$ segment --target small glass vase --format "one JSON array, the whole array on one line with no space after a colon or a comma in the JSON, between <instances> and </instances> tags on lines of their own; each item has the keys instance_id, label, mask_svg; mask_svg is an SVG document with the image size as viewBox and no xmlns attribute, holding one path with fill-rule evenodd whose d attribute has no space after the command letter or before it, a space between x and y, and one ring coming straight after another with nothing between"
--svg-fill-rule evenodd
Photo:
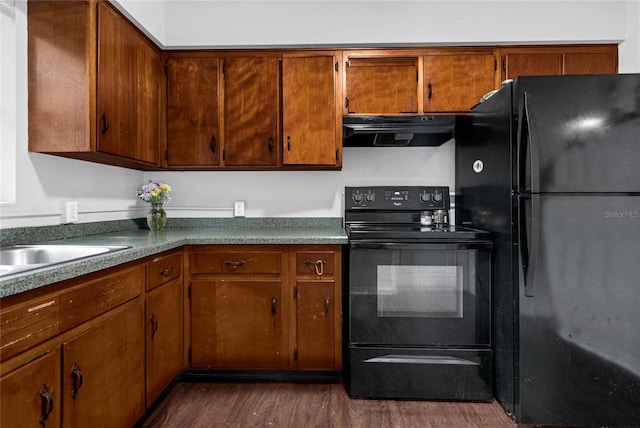
<instances>
[{"instance_id":1,"label":"small glass vase","mask_svg":"<svg viewBox=\"0 0 640 428\"><path fill-rule=\"evenodd\" d=\"M167 217L165 210L161 207L155 207L150 210L147 215L147 224L150 231L157 231L164 230L166 225Z\"/></svg>"}]
</instances>

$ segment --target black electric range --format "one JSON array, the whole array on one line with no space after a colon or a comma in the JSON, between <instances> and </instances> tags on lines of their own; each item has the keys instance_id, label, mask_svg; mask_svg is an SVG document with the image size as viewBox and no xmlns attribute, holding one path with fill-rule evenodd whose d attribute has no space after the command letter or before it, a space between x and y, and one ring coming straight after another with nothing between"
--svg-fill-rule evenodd
<instances>
[{"instance_id":1,"label":"black electric range","mask_svg":"<svg viewBox=\"0 0 640 428\"><path fill-rule=\"evenodd\" d=\"M493 386L490 301L491 297L490 271L492 243L488 232L448 224L449 188L441 186L375 186L345 188L345 224L349 239L346 263L345 287L348 298L345 309L347 320L347 359L346 374L349 393L352 397L467 400L491 400Z\"/></svg>"}]
</instances>

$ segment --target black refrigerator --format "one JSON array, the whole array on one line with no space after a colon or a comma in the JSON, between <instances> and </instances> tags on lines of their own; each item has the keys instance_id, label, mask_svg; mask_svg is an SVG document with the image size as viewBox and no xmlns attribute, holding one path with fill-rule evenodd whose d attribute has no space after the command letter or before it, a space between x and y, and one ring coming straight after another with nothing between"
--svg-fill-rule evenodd
<instances>
[{"instance_id":1,"label":"black refrigerator","mask_svg":"<svg viewBox=\"0 0 640 428\"><path fill-rule=\"evenodd\" d=\"M455 130L456 154L456 223L492 231L495 238L492 285L492 342L495 358L495 396L517 422L534 425L640 427L640 74L620 75L548 76L517 78L464 116L458 117Z\"/></svg>"}]
</instances>

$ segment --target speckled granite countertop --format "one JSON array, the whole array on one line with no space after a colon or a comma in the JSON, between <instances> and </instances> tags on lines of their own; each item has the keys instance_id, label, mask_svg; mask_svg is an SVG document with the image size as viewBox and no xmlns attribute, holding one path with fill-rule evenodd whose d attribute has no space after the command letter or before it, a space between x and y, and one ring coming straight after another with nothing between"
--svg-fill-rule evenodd
<instances>
[{"instance_id":1,"label":"speckled granite countertop","mask_svg":"<svg viewBox=\"0 0 640 428\"><path fill-rule=\"evenodd\" d=\"M158 232L137 229L125 230L39 242L28 243L98 245L125 245L131 248L118 251L0 277L0 298L16 294L142 258L186 245L223 244L347 244L347 236L338 218L337 221L311 222L299 222L288 220L280 222L248 222L220 224L215 227L204 227L196 222L196 227L187 227L171 228Z\"/></svg>"}]
</instances>

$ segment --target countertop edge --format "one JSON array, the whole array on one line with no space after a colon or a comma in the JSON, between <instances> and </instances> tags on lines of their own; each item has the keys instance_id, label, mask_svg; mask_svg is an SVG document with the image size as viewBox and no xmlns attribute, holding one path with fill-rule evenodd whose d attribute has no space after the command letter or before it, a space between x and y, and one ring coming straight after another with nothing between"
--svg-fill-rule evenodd
<instances>
[{"instance_id":1,"label":"countertop edge","mask_svg":"<svg viewBox=\"0 0 640 428\"><path fill-rule=\"evenodd\" d=\"M159 232L140 231L87 236L60 241L47 241L46 243L88 244L97 245L129 245L130 248L114 252L71 261L6 276L0 278L0 298L8 297L62 281L71 279L188 245L343 245L347 243L347 235L343 229L326 228L302 229L246 229L242 228L234 229L196 229L169 229Z\"/></svg>"}]
</instances>

